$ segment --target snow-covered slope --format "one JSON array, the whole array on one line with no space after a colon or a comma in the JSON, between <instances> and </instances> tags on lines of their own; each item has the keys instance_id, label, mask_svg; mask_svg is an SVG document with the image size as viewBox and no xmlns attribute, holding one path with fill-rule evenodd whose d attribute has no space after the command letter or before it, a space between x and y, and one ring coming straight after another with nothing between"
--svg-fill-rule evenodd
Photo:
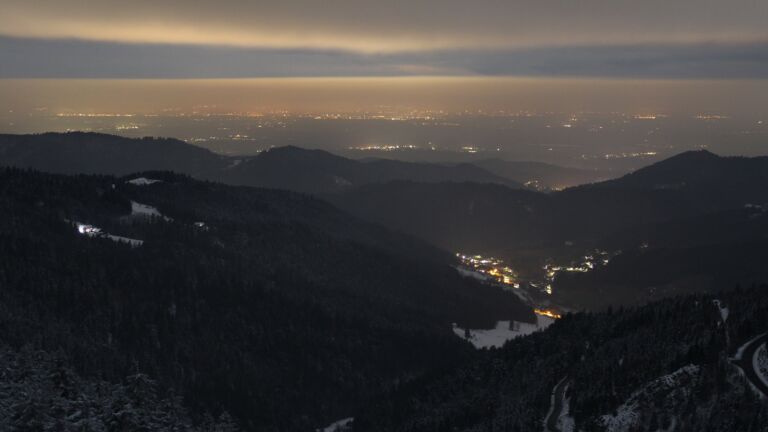
<instances>
[{"instance_id":1,"label":"snow-covered slope","mask_svg":"<svg viewBox=\"0 0 768 432\"><path fill-rule=\"evenodd\" d=\"M536 315L537 322L534 324L515 321L498 321L495 328L491 329L471 329L467 330L454 325L453 330L456 335L471 342L477 348L501 347L507 341L518 337L525 336L537 331L545 329L554 322L553 318L540 315Z\"/></svg>"},{"instance_id":2,"label":"snow-covered slope","mask_svg":"<svg viewBox=\"0 0 768 432\"><path fill-rule=\"evenodd\" d=\"M661 404L671 407L676 405L687 399L690 393L690 388L687 384L699 373L699 367L694 365L688 365L672 373L658 378L650 382L635 392L620 406L616 409L614 413L603 415L601 419L603 424L608 432L628 432L637 430L643 420L641 413L645 411L648 404Z\"/></svg>"},{"instance_id":3,"label":"snow-covered slope","mask_svg":"<svg viewBox=\"0 0 768 432\"><path fill-rule=\"evenodd\" d=\"M172 221L172 218L165 216L155 207L133 201L131 201L131 216L138 217L157 217L162 218L167 221Z\"/></svg>"},{"instance_id":4,"label":"snow-covered slope","mask_svg":"<svg viewBox=\"0 0 768 432\"><path fill-rule=\"evenodd\" d=\"M126 181L126 183L127 183L138 186L146 186L151 185L155 183L161 182L161 180L151 179L149 179L145 177L139 177L134 179Z\"/></svg>"},{"instance_id":5,"label":"snow-covered slope","mask_svg":"<svg viewBox=\"0 0 768 432\"><path fill-rule=\"evenodd\" d=\"M352 425L354 421L354 418L346 418L337 421L323 428L315 430L318 432L341 432L351 430Z\"/></svg>"}]
</instances>

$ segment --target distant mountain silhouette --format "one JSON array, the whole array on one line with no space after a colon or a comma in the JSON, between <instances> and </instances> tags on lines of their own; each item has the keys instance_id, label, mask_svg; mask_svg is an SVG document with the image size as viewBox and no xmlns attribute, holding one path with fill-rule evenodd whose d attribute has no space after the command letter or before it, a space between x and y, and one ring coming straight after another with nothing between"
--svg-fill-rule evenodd
<instances>
[{"instance_id":1,"label":"distant mountain silhouette","mask_svg":"<svg viewBox=\"0 0 768 432\"><path fill-rule=\"evenodd\" d=\"M549 194L515 191L500 185L439 183L431 185L395 182L359 188L329 199L346 210L397 229L421 236L438 245L453 250L471 249L480 245L494 249L506 247L510 249L537 244L561 244L566 241L595 242L614 233L641 226L694 217L710 213L742 208L746 205L768 203L768 157L748 158L720 157L707 152L687 152L614 180L580 186Z\"/></svg>"},{"instance_id":2,"label":"distant mountain silhouette","mask_svg":"<svg viewBox=\"0 0 768 432\"><path fill-rule=\"evenodd\" d=\"M634 225L651 223L740 208L750 204L768 203L768 157L721 157L706 151L695 151L680 154L614 180L571 188L559 194L558 199L565 207L577 208L581 205L594 211L584 213L593 223L586 220L580 221L592 231L603 233Z\"/></svg>"},{"instance_id":3,"label":"distant mountain silhouette","mask_svg":"<svg viewBox=\"0 0 768 432\"><path fill-rule=\"evenodd\" d=\"M226 159L211 152L175 139L153 138L134 139L98 133L71 132L71 133L49 133L30 135L0 135L0 165L32 168L52 173L75 174L75 173L124 175L133 172L153 170L170 170L195 176L207 177L226 166Z\"/></svg>"},{"instance_id":4,"label":"distant mountain silhouette","mask_svg":"<svg viewBox=\"0 0 768 432\"><path fill-rule=\"evenodd\" d=\"M229 184L284 189L308 193L336 193L367 184L399 180L426 182L465 182L496 183L515 188L524 187L518 183L469 164L453 166L385 160L359 161L337 156L322 150L309 150L291 146L275 148L252 157L228 157L173 139L154 138L132 139L103 134L75 132L66 134L52 133L33 135L0 135L0 165L34 168L55 173L90 173L122 175L132 172L155 170L170 170L203 179L223 182Z\"/></svg>"},{"instance_id":5,"label":"distant mountain silhouette","mask_svg":"<svg viewBox=\"0 0 768 432\"><path fill-rule=\"evenodd\" d=\"M722 157L705 150L684 152L614 180L607 181L586 187L637 189L684 189L689 191L698 188L711 188L718 192L724 188L734 188L733 192L738 192L743 189L750 190L759 185L768 181L768 157Z\"/></svg>"},{"instance_id":6,"label":"distant mountain silhouette","mask_svg":"<svg viewBox=\"0 0 768 432\"><path fill-rule=\"evenodd\" d=\"M292 146L275 148L248 159L222 172L220 178L224 183L287 189L311 193L334 193L373 183L382 183L395 180L405 180L421 182L463 182L467 181L502 184L509 187L522 188L519 183L494 175L483 169L469 164L463 164L455 166L445 166L437 164L418 163L379 159L367 161L360 161L349 159L320 150L310 150Z\"/></svg>"}]
</instances>

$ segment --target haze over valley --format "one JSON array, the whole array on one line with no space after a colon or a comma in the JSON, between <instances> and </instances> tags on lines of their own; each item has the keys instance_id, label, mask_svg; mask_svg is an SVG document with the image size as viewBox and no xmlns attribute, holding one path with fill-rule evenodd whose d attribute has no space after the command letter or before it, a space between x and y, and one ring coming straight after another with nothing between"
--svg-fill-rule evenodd
<instances>
[{"instance_id":1,"label":"haze over valley","mask_svg":"<svg viewBox=\"0 0 768 432\"><path fill-rule=\"evenodd\" d=\"M289 145L322 149L353 158L380 157L431 162L457 162L493 158L518 161L542 161L566 166L613 170L623 173L687 150L706 149L725 155L763 155L768 127L768 115L761 103L765 90L763 82L618 80L612 81L504 78L385 78L335 79L304 79L112 81L108 80L8 80L0 83L0 133L23 133L89 131L133 137L153 136L172 137L227 155L252 155L270 148Z\"/></svg>"}]
</instances>

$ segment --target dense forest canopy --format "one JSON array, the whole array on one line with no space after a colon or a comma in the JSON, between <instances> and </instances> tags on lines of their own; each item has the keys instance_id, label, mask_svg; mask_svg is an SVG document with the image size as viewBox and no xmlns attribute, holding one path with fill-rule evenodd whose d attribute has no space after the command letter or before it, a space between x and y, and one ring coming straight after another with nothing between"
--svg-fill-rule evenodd
<instances>
[{"instance_id":1,"label":"dense forest canopy","mask_svg":"<svg viewBox=\"0 0 768 432\"><path fill-rule=\"evenodd\" d=\"M380 392L464 358L472 349L452 334L451 323L491 327L497 319L533 320L532 312L513 295L459 276L443 253L417 241L356 220L311 197L286 192L225 186L165 173L144 174L160 181L149 186L136 186L118 178L103 176L61 176L6 168L0 172L0 229L1 339L13 349L29 346L51 352L62 352L82 374L117 382L137 372L146 373L165 388L173 388L195 411L217 416L226 410L248 429L304 430L345 415ZM78 233L78 223L100 228L102 234L91 236ZM132 212L133 202L153 209L162 216ZM143 240L138 248L118 238Z\"/></svg>"}]
</instances>

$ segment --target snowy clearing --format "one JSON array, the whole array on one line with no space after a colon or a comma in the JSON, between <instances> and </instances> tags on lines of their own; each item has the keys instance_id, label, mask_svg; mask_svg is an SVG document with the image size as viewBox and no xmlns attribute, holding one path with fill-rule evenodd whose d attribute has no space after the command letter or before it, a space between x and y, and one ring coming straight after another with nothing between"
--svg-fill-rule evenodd
<instances>
[{"instance_id":1,"label":"snowy clearing","mask_svg":"<svg viewBox=\"0 0 768 432\"><path fill-rule=\"evenodd\" d=\"M149 217L153 216L162 217L162 214L154 207L136 202L131 200L131 207L132 215L137 216L149 216Z\"/></svg>"},{"instance_id":2,"label":"snowy clearing","mask_svg":"<svg viewBox=\"0 0 768 432\"><path fill-rule=\"evenodd\" d=\"M347 187L352 186L352 182L342 177L338 176L333 176L334 181L337 187L338 186L343 187Z\"/></svg>"},{"instance_id":3,"label":"snowy clearing","mask_svg":"<svg viewBox=\"0 0 768 432\"><path fill-rule=\"evenodd\" d=\"M727 321L729 314L729 308L725 307L719 299L714 299L713 302L718 309L720 313L721 318L724 323Z\"/></svg>"},{"instance_id":4,"label":"snowy clearing","mask_svg":"<svg viewBox=\"0 0 768 432\"><path fill-rule=\"evenodd\" d=\"M158 217L162 218L167 221L172 221L172 218L162 215L157 208L144 204L139 203L131 200L131 216L140 217Z\"/></svg>"},{"instance_id":5,"label":"snowy clearing","mask_svg":"<svg viewBox=\"0 0 768 432\"><path fill-rule=\"evenodd\" d=\"M351 430L351 426L355 418L346 418L337 421L324 428L317 429L316 432L340 432L348 430Z\"/></svg>"},{"instance_id":6,"label":"snowy clearing","mask_svg":"<svg viewBox=\"0 0 768 432\"><path fill-rule=\"evenodd\" d=\"M628 432L636 429L642 420L641 414L644 410L644 405L650 403L657 403L662 400L664 404L675 405L687 399L690 389L685 385L685 381L691 378L699 372L699 367L694 365L688 365L670 374L658 378L648 383L634 393L620 406L615 410L615 414L602 415L601 420L607 431L614 432Z\"/></svg>"},{"instance_id":7,"label":"snowy clearing","mask_svg":"<svg viewBox=\"0 0 768 432\"><path fill-rule=\"evenodd\" d=\"M557 420L557 428L562 432L575 432L575 422L574 418L570 414L570 397L564 397L562 404L562 408ZM564 394L567 394L569 387L567 384L564 390Z\"/></svg>"},{"instance_id":8,"label":"snowy clearing","mask_svg":"<svg viewBox=\"0 0 768 432\"><path fill-rule=\"evenodd\" d=\"M129 180L125 183L127 183L138 186L147 186L156 183L161 182L161 180L153 179L149 179L144 177L141 177L130 180Z\"/></svg>"},{"instance_id":9,"label":"snowy clearing","mask_svg":"<svg viewBox=\"0 0 768 432\"><path fill-rule=\"evenodd\" d=\"M545 329L555 321L554 319L546 316L536 315L537 322L535 324L513 321L498 321L494 329L485 329L469 330L469 338L466 337L466 330L454 324L452 329L456 335L470 342L477 348L501 347L507 341L521 336L525 336L541 330Z\"/></svg>"}]
</instances>

